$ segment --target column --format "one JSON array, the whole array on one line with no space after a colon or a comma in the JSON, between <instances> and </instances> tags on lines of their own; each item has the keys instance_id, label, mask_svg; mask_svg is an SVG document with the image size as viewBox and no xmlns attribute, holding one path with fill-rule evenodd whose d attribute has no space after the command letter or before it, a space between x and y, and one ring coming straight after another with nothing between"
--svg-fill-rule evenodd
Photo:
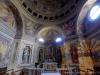
<instances>
[{"instance_id":1,"label":"column","mask_svg":"<svg viewBox=\"0 0 100 75\"><path fill-rule=\"evenodd\" d=\"M63 43L65 44L61 47L62 57L62 68L67 67L68 67L68 65L72 64L72 62L70 52L70 43Z\"/></svg>"},{"instance_id":2,"label":"column","mask_svg":"<svg viewBox=\"0 0 100 75\"><path fill-rule=\"evenodd\" d=\"M10 49L11 49L9 62L8 69L9 70L14 69L15 65L16 67L17 58L16 60L17 56L18 48L20 45L21 39L15 39L12 44Z\"/></svg>"}]
</instances>

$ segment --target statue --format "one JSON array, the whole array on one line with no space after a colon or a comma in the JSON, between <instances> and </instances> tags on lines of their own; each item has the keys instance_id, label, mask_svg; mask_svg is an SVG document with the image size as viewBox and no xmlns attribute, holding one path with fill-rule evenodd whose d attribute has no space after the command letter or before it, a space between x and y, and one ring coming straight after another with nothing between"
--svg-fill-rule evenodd
<instances>
[{"instance_id":1,"label":"statue","mask_svg":"<svg viewBox=\"0 0 100 75\"><path fill-rule=\"evenodd\" d=\"M23 51L22 59L22 63L27 63L28 64L30 60L30 53L31 49L30 46L26 46Z\"/></svg>"}]
</instances>

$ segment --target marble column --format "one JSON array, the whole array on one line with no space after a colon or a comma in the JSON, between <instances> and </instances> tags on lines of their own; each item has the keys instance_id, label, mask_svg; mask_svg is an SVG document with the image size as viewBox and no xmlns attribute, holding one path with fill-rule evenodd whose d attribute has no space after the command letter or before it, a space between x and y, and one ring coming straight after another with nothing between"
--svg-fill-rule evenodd
<instances>
[{"instance_id":1,"label":"marble column","mask_svg":"<svg viewBox=\"0 0 100 75\"><path fill-rule=\"evenodd\" d=\"M11 48L9 49L11 49L9 62L8 66L8 70L14 69L15 65L16 67L17 57L18 48L20 45L21 39L15 39L12 44Z\"/></svg>"},{"instance_id":2,"label":"marble column","mask_svg":"<svg viewBox=\"0 0 100 75\"><path fill-rule=\"evenodd\" d=\"M67 68L68 66L68 65L72 64L72 62L70 52L70 43L63 43L65 44L61 47L62 57L62 68Z\"/></svg>"}]
</instances>

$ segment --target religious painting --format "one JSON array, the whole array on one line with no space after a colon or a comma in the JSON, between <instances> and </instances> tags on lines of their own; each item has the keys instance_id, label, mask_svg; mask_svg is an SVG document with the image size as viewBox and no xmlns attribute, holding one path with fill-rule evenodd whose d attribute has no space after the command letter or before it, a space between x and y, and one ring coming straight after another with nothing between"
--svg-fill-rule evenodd
<instances>
[{"instance_id":1,"label":"religious painting","mask_svg":"<svg viewBox=\"0 0 100 75\"><path fill-rule=\"evenodd\" d=\"M5 25L11 29L14 29L15 31L15 20L13 14L9 8L2 2L0 2L0 22L4 23L2 24Z\"/></svg>"},{"instance_id":2,"label":"religious painting","mask_svg":"<svg viewBox=\"0 0 100 75\"><path fill-rule=\"evenodd\" d=\"M22 58L22 63L25 64L29 64L31 60L32 50L32 48L33 46L29 44L25 44L24 49L23 47Z\"/></svg>"},{"instance_id":3,"label":"religious painting","mask_svg":"<svg viewBox=\"0 0 100 75\"><path fill-rule=\"evenodd\" d=\"M4 37L5 36L0 35L0 67L1 67L7 64L9 58L9 54L8 49L9 51L10 42L11 40ZM4 64L4 62L5 62L5 63Z\"/></svg>"},{"instance_id":4,"label":"religious painting","mask_svg":"<svg viewBox=\"0 0 100 75\"><path fill-rule=\"evenodd\" d=\"M93 40L87 39L85 39L81 44L79 47L86 52L82 55L84 56L91 56L94 62L100 62L100 41L96 39L91 39ZM81 56L82 54L83 53L80 54Z\"/></svg>"},{"instance_id":5,"label":"religious painting","mask_svg":"<svg viewBox=\"0 0 100 75\"><path fill-rule=\"evenodd\" d=\"M34 23L33 22L27 19L26 18L25 16L25 24L26 22L25 28L25 32L27 35L31 35L31 36L34 34L33 31L34 33L33 26Z\"/></svg>"},{"instance_id":6,"label":"religious painting","mask_svg":"<svg viewBox=\"0 0 100 75\"><path fill-rule=\"evenodd\" d=\"M42 24L38 24L34 22L31 21L25 17L24 16L25 26L25 32L27 35L32 36L36 33L34 32L38 30L41 28Z\"/></svg>"}]
</instances>

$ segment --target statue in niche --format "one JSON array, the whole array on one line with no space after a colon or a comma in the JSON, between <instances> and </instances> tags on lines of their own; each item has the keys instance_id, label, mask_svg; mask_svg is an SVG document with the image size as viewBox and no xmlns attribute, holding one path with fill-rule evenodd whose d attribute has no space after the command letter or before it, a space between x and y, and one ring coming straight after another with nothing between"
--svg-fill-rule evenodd
<instances>
[{"instance_id":1,"label":"statue in niche","mask_svg":"<svg viewBox=\"0 0 100 75\"><path fill-rule=\"evenodd\" d=\"M27 63L28 64L30 60L30 55L31 57L30 53L31 55L31 50L30 46L26 46L23 51L22 59L22 63Z\"/></svg>"}]
</instances>

